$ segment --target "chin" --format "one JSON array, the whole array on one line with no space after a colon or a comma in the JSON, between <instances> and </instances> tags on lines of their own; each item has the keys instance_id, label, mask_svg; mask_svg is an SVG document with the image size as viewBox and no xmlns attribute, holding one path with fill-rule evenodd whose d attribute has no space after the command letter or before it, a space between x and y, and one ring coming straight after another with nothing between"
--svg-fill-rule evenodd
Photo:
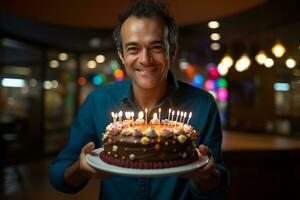
<instances>
[{"instance_id":1,"label":"chin","mask_svg":"<svg viewBox=\"0 0 300 200\"><path fill-rule=\"evenodd\" d=\"M155 88L159 85L159 81L139 81L138 84L139 87L145 89L151 89Z\"/></svg>"}]
</instances>

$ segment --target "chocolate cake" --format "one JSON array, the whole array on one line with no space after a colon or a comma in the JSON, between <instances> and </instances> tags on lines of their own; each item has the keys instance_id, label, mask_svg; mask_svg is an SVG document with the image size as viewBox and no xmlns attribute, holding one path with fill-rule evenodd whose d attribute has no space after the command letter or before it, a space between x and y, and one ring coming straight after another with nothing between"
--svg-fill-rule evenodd
<instances>
[{"instance_id":1,"label":"chocolate cake","mask_svg":"<svg viewBox=\"0 0 300 200\"><path fill-rule=\"evenodd\" d=\"M106 132L103 134L102 139L104 145L104 149L100 154L100 158L105 162L114 165L129 168L150 169L154 169L174 167L184 165L192 162L198 159L198 154L194 146L194 142L196 138L196 132L190 125L186 124L181 119L179 122L168 119L162 121L155 117L147 124L144 119L140 117L135 120L131 117L127 117L127 120L121 120L117 121L115 120L106 127Z\"/></svg>"}]
</instances>

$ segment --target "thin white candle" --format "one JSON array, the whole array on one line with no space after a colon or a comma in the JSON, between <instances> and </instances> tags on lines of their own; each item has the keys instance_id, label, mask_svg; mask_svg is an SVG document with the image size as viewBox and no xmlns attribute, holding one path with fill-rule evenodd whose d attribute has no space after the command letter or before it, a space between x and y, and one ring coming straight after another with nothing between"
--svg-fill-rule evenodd
<instances>
[{"instance_id":1,"label":"thin white candle","mask_svg":"<svg viewBox=\"0 0 300 200\"><path fill-rule=\"evenodd\" d=\"M192 116L192 112L190 112L189 115L188 119L187 124L189 124L189 122Z\"/></svg>"},{"instance_id":2,"label":"thin white candle","mask_svg":"<svg viewBox=\"0 0 300 200\"><path fill-rule=\"evenodd\" d=\"M172 114L171 122L172 120L173 122L175 112L173 109Z\"/></svg>"},{"instance_id":3,"label":"thin white candle","mask_svg":"<svg viewBox=\"0 0 300 200\"><path fill-rule=\"evenodd\" d=\"M168 114L168 122L170 120L171 110L171 109L170 107Z\"/></svg>"},{"instance_id":4,"label":"thin white candle","mask_svg":"<svg viewBox=\"0 0 300 200\"><path fill-rule=\"evenodd\" d=\"M111 115L113 119L113 123L116 123L116 120L114 112L111 112Z\"/></svg>"},{"instance_id":5,"label":"thin white candle","mask_svg":"<svg viewBox=\"0 0 300 200\"><path fill-rule=\"evenodd\" d=\"M146 107L145 112L145 122L147 125L147 119L148 111Z\"/></svg>"},{"instance_id":6,"label":"thin white candle","mask_svg":"<svg viewBox=\"0 0 300 200\"><path fill-rule=\"evenodd\" d=\"M183 116L184 115L183 111L181 111L180 116L180 124L182 122Z\"/></svg>"},{"instance_id":7,"label":"thin white candle","mask_svg":"<svg viewBox=\"0 0 300 200\"><path fill-rule=\"evenodd\" d=\"M161 108L159 108L159 115L158 120L159 118L159 124L161 120Z\"/></svg>"},{"instance_id":8,"label":"thin white candle","mask_svg":"<svg viewBox=\"0 0 300 200\"><path fill-rule=\"evenodd\" d=\"M119 119L120 123L122 120L123 112L121 110L118 114Z\"/></svg>"},{"instance_id":9,"label":"thin white candle","mask_svg":"<svg viewBox=\"0 0 300 200\"><path fill-rule=\"evenodd\" d=\"M131 118L134 122L134 112L131 112Z\"/></svg>"},{"instance_id":10,"label":"thin white candle","mask_svg":"<svg viewBox=\"0 0 300 200\"><path fill-rule=\"evenodd\" d=\"M188 113L184 112L183 124L184 124L186 116L188 115L186 114Z\"/></svg>"},{"instance_id":11,"label":"thin white candle","mask_svg":"<svg viewBox=\"0 0 300 200\"><path fill-rule=\"evenodd\" d=\"M180 114L180 111L178 109L176 116L176 121L175 119L176 123Z\"/></svg>"}]
</instances>

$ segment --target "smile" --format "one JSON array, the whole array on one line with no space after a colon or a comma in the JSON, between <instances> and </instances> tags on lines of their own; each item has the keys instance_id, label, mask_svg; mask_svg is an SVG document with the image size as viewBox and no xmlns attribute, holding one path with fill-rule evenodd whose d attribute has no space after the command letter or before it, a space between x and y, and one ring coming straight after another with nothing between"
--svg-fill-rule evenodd
<instances>
[{"instance_id":1,"label":"smile","mask_svg":"<svg viewBox=\"0 0 300 200\"><path fill-rule=\"evenodd\" d=\"M135 69L139 72L145 72L145 73L149 72L153 72L157 70L157 68L142 68L140 69Z\"/></svg>"}]
</instances>

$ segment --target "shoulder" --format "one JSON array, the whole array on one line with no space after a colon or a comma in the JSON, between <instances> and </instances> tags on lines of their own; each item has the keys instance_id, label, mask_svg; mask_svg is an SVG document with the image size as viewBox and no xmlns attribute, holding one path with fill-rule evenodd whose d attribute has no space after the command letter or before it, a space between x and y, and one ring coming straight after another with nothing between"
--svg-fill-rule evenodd
<instances>
[{"instance_id":1,"label":"shoulder","mask_svg":"<svg viewBox=\"0 0 300 200\"><path fill-rule=\"evenodd\" d=\"M186 100L190 99L195 101L199 101L210 104L214 103L214 97L208 92L200 88L197 88L187 83L180 81L178 81L179 91L179 95L184 96Z\"/></svg>"}]
</instances>

